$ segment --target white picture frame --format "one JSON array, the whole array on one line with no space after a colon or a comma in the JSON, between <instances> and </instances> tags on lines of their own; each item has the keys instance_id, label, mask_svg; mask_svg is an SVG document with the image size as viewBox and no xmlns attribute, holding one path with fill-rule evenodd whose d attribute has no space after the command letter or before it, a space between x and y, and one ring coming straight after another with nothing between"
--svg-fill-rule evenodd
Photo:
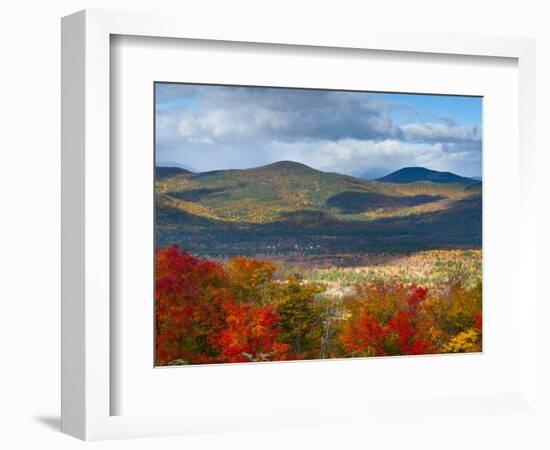
<instances>
[{"instance_id":1,"label":"white picture frame","mask_svg":"<svg viewBox=\"0 0 550 450\"><path fill-rule=\"evenodd\" d=\"M244 430L286 426L338 423L360 423L361 418L372 418L379 414L389 418L393 417L390 404L345 403L331 406L329 413L316 405L304 405L300 408L278 406L271 411L252 412L254 418L245 423L225 405L220 405L219 412L204 413L112 415L111 398L115 387L111 378L111 336L115 325L110 319L111 273L111 186L117 174L110 170L110 150L111 145L110 40L112 35L172 38L231 42L296 45L304 48L359 49L400 52L510 58L517 60L519 81L518 118L519 142L518 225L518 280L525 289L518 309L519 377L516 390L496 395L465 398L428 398L416 401L403 399L401 405L410 415L435 407L441 415L495 414L507 410L520 414L538 414L536 374L536 250L534 185L536 132L535 42L531 39L426 33L422 34L356 30L335 34L261 27L257 24L235 27L228 23L197 24L191 17L175 17L170 15L88 10L65 17L62 22L62 174L62 430L66 433L87 440L156 436L204 432Z\"/></svg>"}]
</instances>

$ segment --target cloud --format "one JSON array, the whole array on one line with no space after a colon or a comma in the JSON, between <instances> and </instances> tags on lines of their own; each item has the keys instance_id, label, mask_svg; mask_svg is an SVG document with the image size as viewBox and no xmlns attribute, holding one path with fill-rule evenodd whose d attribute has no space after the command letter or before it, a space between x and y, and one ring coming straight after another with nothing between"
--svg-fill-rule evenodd
<instances>
[{"instance_id":1,"label":"cloud","mask_svg":"<svg viewBox=\"0 0 550 450\"><path fill-rule=\"evenodd\" d=\"M457 150L450 156L447 152L444 145L439 143L414 143L395 140L386 140L382 141L368 140L345 139L338 141L330 141L302 143L275 143L271 149L271 153L281 155L281 159L291 159L296 156L300 161L322 170L331 171L353 175L364 175L372 177L378 177L404 167L426 166L436 170L449 170L461 173L477 173L480 162L480 152L466 148Z\"/></svg>"},{"instance_id":2,"label":"cloud","mask_svg":"<svg viewBox=\"0 0 550 450\"><path fill-rule=\"evenodd\" d=\"M405 139L412 142L436 142L445 143L468 142L477 142L481 141L481 128L476 125L465 125L461 126L436 123L415 123L401 126Z\"/></svg>"},{"instance_id":3,"label":"cloud","mask_svg":"<svg viewBox=\"0 0 550 450\"><path fill-rule=\"evenodd\" d=\"M193 98L201 92L201 85L178 83L160 83L155 85L155 94L157 103L171 103L179 99Z\"/></svg>"},{"instance_id":4,"label":"cloud","mask_svg":"<svg viewBox=\"0 0 550 450\"><path fill-rule=\"evenodd\" d=\"M386 105L371 98L368 94L311 90L301 90L266 88L249 89L232 87L214 87L208 90L198 91L189 85L190 96L197 96L194 101L186 100L194 106L189 108L185 101L164 100L175 107L168 111L162 107L158 113L161 121L166 121L165 116L169 114L177 120L177 129L183 139L207 139L214 143L236 143L280 141L293 141L311 139L326 139L335 140L347 138L364 139L384 139L401 137L402 132L391 117L391 109ZM166 98L174 94L174 89L168 93L163 90L162 95L156 94L159 99ZM180 94L188 89L186 85L180 86L176 89Z\"/></svg>"},{"instance_id":5,"label":"cloud","mask_svg":"<svg viewBox=\"0 0 550 450\"><path fill-rule=\"evenodd\" d=\"M455 126L458 124L455 118L450 116L444 115L443 115L439 117L439 120L449 126Z\"/></svg>"},{"instance_id":6,"label":"cloud","mask_svg":"<svg viewBox=\"0 0 550 450\"><path fill-rule=\"evenodd\" d=\"M371 176L379 176L406 166L425 166L433 169L454 171L464 175L481 175L481 126L475 124L461 125L452 115L452 99L445 98L450 114L432 116L430 121L421 121L423 114L414 110L414 105L384 100L375 94L316 90L159 84L156 93L156 145L157 161L174 161L204 170L251 167L286 159L301 162L322 170L353 174L367 172Z\"/></svg>"},{"instance_id":7,"label":"cloud","mask_svg":"<svg viewBox=\"0 0 550 450\"><path fill-rule=\"evenodd\" d=\"M173 161L195 167L200 171L228 168L242 169L263 165L282 160L294 160L324 171L364 176L373 178L382 176L403 167L412 166L423 166L438 170L446 170L465 175L473 175L480 174L480 153L466 148L458 149L451 155L447 152L444 144L436 143L413 143L396 140L386 140L382 141L370 140L345 139L336 141L326 140L287 142L289 141L276 141L265 144L260 147L252 143L243 145L232 144L207 145L196 143L181 143L164 151L157 157L157 161Z\"/></svg>"}]
</instances>

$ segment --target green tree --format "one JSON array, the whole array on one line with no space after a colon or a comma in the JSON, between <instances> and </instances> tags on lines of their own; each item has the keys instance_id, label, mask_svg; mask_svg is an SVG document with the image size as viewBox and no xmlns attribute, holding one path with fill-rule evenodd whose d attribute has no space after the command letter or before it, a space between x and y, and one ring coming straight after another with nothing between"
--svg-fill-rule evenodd
<instances>
[{"instance_id":1,"label":"green tree","mask_svg":"<svg viewBox=\"0 0 550 450\"><path fill-rule=\"evenodd\" d=\"M323 332L323 324L325 317L325 311L314 298L325 289L319 285L310 283L304 284L294 277L290 277L278 287L275 300L278 314L281 319L281 339L292 346L292 353L303 358L319 358L321 353L321 343Z\"/></svg>"}]
</instances>

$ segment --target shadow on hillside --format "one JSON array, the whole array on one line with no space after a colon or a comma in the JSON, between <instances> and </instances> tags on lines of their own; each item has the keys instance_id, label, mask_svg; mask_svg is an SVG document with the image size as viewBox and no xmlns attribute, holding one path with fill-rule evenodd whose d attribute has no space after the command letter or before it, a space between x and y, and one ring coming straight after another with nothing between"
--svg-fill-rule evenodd
<instances>
[{"instance_id":1,"label":"shadow on hillside","mask_svg":"<svg viewBox=\"0 0 550 450\"><path fill-rule=\"evenodd\" d=\"M327 199L326 206L330 208L338 208L344 214L351 214L360 213L381 208L399 208L416 206L433 202L443 199L445 197L438 195L393 196L390 196L372 192L345 191L337 194Z\"/></svg>"},{"instance_id":2,"label":"shadow on hillside","mask_svg":"<svg viewBox=\"0 0 550 450\"><path fill-rule=\"evenodd\" d=\"M383 218L371 221L350 220L341 222L336 217L321 211L300 211L285 215L278 221L260 224L214 220L198 216L167 206L157 207L157 227L156 244L162 246L177 243L195 253L209 255L232 255L277 254L282 255L296 252L309 255L326 255L344 253L352 254L369 253L409 253L423 250L480 248L482 243L482 221L481 198L476 196L454 202L450 209L402 217Z\"/></svg>"}]
</instances>

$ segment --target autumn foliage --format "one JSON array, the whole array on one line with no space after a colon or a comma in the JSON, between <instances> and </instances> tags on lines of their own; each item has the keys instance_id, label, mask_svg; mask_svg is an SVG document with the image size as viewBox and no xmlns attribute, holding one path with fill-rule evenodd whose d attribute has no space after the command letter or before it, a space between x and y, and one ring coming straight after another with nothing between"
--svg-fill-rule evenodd
<instances>
[{"instance_id":1,"label":"autumn foliage","mask_svg":"<svg viewBox=\"0 0 550 450\"><path fill-rule=\"evenodd\" d=\"M273 306L258 306L254 288L271 276L264 265L241 260L232 261L231 269L227 270L218 263L193 257L175 246L157 250L156 259L156 356L158 366L173 363L188 364L199 363L256 361L274 359L285 359L290 346L277 340L281 331L279 318ZM243 274L238 271L241 266L244 270Z\"/></svg>"},{"instance_id":2,"label":"autumn foliage","mask_svg":"<svg viewBox=\"0 0 550 450\"><path fill-rule=\"evenodd\" d=\"M221 361L232 362L260 361L269 360L280 360L285 359L291 346L278 340L281 330L279 317L272 306L259 307L249 304L226 302L224 306L224 311L226 327L213 341L220 352Z\"/></svg>"},{"instance_id":3,"label":"autumn foliage","mask_svg":"<svg viewBox=\"0 0 550 450\"><path fill-rule=\"evenodd\" d=\"M481 286L466 290L459 281L452 281L443 289L431 292L423 286L394 283L359 283L348 297L335 299L325 295L326 287L318 283L308 282L292 276L277 277L275 265L269 261L237 256L223 263L193 256L176 245L156 250L156 303L155 307L156 365L172 365L272 361L295 359L308 359L381 356L480 351L482 333Z\"/></svg>"},{"instance_id":4,"label":"autumn foliage","mask_svg":"<svg viewBox=\"0 0 550 450\"><path fill-rule=\"evenodd\" d=\"M380 286L367 291L363 290L364 297L354 306L356 314L345 323L340 338L344 350L352 356L370 356L403 355L434 353L435 349L430 341L428 332L430 325L426 312L426 306L427 288L413 286L408 288L402 286L389 288L384 286Z\"/></svg>"}]
</instances>

